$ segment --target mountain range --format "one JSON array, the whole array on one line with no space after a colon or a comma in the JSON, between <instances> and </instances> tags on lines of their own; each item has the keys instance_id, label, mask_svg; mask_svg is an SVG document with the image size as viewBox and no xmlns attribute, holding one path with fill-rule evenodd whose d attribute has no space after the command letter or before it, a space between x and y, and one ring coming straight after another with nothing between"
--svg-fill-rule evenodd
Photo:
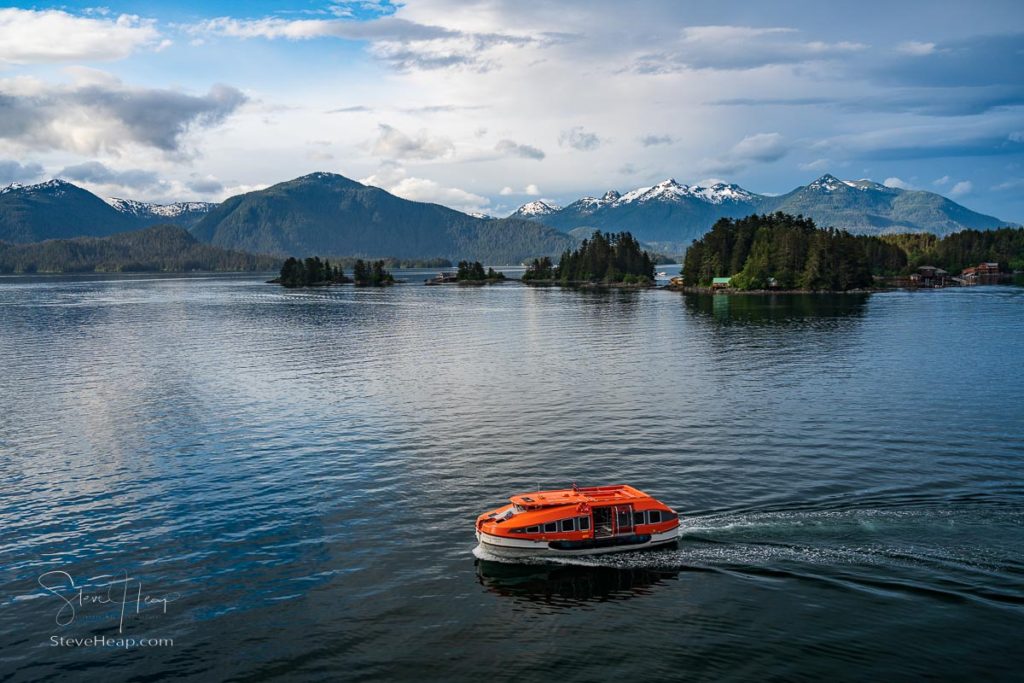
<instances>
[{"instance_id":1,"label":"mountain range","mask_svg":"<svg viewBox=\"0 0 1024 683\"><path fill-rule=\"evenodd\" d=\"M313 254L328 257L469 259L497 265L516 263L541 255L557 256L597 229L632 232L642 243L665 253L682 254L693 239L702 236L720 218L779 211L811 217L820 225L844 228L857 233L930 232L941 236L967 228L988 229L1008 224L994 217L976 213L938 194L887 187L867 180L840 180L829 174L781 196L758 195L733 184L684 185L671 179L622 194L612 190L599 197L584 197L562 208L539 200L524 205L506 219L469 215L440 205L407 200L336 174L319 172L227 199L219 204L196 202L153 204L118 198L104 199L61 179L33 185L13 185L0 189L0 241L18 244L79 237L104 237L160 224L173 224L187 229L198 241L225 249L280 256Z\"/></svg>"},{"instance_id":2,"label":"mountain range","mask_svg":"<svg viewBox=\"0 0 1024 683\"><path fill-rule=\"evenodd\" d=\"M701 237L720 217L737 218L756 213L783 212L812 218L818 225L842 228L854 233L869 234L930 232L942 236L968 228L989 229L1007 225L1006 221L972 211L938 194L890 187L867 180L841 180L827 173L811 183L779 196L755 194L734 184L685 185L669 179L649 187L642 187L623 194L611 189L600 197L584 197L562 208L543 201L533 201L522 206L509 216L543 223L572 234L588 233L594 229L630 231L642 241L672 253L682 253L692 240Z\"/></svg>"},{"instance_id":3,"label":"mountain range","mask_svg":"<svg viewBox=\"0 0 1024 683\"><path fill-rule=\"evenodd\" d=\"M545 225L519 219L490 219L471 216L440 205L405 200L376 187L364 185L337 174L314 173L264 189L229 198L209 213L192 228L193 234L202 241L227 248L274 254L315 254L337 256L468 259L497 264L517 263L539 255L558 254L575 244L572 238Z\"/></svg>"},{"instance_id":4,"label":"mountain range","mask_svg":"<svg viewBox=\"0 0 1024 683\"><path fill-rule=\"evenodd\" d=\"M84 236L101 237L162 223L191 227L216 204L191 202L163 205L120 199L103 199L65 180L54 179L34 185L13 184L0 189L0 241L19 243Z\"/></svg>"}]
</instances>

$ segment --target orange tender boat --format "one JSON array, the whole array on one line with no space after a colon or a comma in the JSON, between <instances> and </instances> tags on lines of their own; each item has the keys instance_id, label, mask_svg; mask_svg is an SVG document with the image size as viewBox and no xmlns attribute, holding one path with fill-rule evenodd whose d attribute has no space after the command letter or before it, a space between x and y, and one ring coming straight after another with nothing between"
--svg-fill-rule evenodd
<instances>
[{"instance_id":1,"label":"orange tender boat","mask_svg":"<svg viewBox=\"0 0 1024 683\"><path fill-rule=\"evenodd\" d=\"M646 548L676 542L680 532L680 521L675 511L647 494L628 485L616 485L541 491L511 496L509 504L480 515L476 521L476 537L482 548L490 554L508 557L578 555L589 555Z\"/></svg>"}]
</instances>

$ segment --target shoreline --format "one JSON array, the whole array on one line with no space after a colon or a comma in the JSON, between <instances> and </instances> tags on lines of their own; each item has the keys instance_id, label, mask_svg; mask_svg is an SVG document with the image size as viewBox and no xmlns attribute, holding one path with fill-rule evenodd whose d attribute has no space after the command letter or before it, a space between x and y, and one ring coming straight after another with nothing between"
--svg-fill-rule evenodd
<instances>
[{"instance_id":1,"label":"shoreline","mask_svg":"<svg viewBox=\"0 0 1024 683\"><path fill-rule=\"evenodd\" d=\"M659 289L690 294L725 295L796 295L819 294L864 294L891 291L898 288L891 287L879 288L860 288L845 290L831 290L773 289L741 290L733 288L719 288L692 286L683 286L665 285ZM913 290L922 288L909 288Z\"/></svg>"}]
</instances>

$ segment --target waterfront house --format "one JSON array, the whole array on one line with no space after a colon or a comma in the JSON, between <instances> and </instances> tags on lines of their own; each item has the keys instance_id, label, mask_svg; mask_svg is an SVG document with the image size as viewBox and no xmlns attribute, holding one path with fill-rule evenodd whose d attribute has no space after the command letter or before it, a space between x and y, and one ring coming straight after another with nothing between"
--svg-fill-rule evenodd
<instances>
[{"instance_id":1,"label":"waterfront house","mask_svg":"<svg viewBox=\"0 0 1024 683\"><path fill-rule=\"evenodd\" d=\"M950 283L949 273L943 269L933 266L922 266L917 269L917 272L910 275L910 280L912 284L922 287L943 287Z\"/></svg>"},{"instance_id":2,"label":"waterfront house","mask_svg":"<svg viewBox=\"0 0 1024 683\"><path fill-rule=\"evenodd\" d=\"M715 277L712 281L712 289L717 289L728 288L730 285L731 277Z\"/></svg>"},{"instance_id":3,"label":"waterfront house","mask_svg":"<svg viewBox=\"0 0 1024 683\"><path fill-rule=\"evenodd\" d=\"M984 262L976 266L965 268L962 272L961 277L963 281L969 284L976 284L980 282L992 282L1000 277L1000 271L998 262Z\"/></svg>"}]
</instances>

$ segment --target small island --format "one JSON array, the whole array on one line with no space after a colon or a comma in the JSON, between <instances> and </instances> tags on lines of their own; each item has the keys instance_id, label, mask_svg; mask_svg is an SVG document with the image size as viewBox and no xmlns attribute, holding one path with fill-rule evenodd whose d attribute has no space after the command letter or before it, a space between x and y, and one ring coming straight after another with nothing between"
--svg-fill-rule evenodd
<instances>
[{"instance_id":1,"label":"small island","mask_svg":"<svg viewBox=\"0 0 1024 683\"><path fill-rule=\"evenodd\" d=\"M584 239L577 249L564 251L556 267L549 257L536 258L528 267L522 278L523 283L535 285L557 285L579 287L653 287L655 278L654 261L651 256L629 232L609 233L595 231L589 239Z\"/></svg>"},{"instance_id":2,"label":"small island","mask_svg":"<svg viewBox=\"0 0 1024 683\"><path fill-rule=\"evenodd\" d=\"M456 272L441 272L436 277L427 279L424 284L429 285L454 284L467 285L487 285L506 281L507 279L504 273L496 271L491 266L485 271L483 265L478 261L471 262L465 260L458 262L458 268Z\"/></svg>"},{"instance_id":3,"label":"small island","mask_svg":"<svg viewBox=\"0 0 1024 683\"><path fill-rule=\"evenodd\" d=\"M322 260L318 257L308 257L302 260L290 257L282 265L279 277L269 281L287 288L308 287L321 287L344 284L354 284L358 286L386 286L395 283L393 275L385 269L385 262L381 260L370 262L359 259L355 261L352 278L347 277L341 265L332 265L328 259Z\"/></svg>"}]
</instances>

